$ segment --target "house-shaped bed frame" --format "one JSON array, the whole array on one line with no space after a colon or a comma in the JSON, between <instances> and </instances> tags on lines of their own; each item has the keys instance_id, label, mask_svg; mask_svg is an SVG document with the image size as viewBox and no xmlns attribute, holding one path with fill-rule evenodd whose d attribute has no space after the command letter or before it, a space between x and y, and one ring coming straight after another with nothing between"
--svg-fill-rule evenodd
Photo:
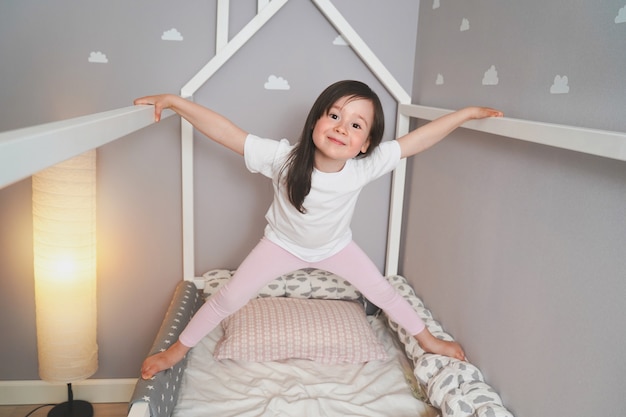
<instances>
[{"instance_id":1,"label":"house-shaped bed frame","mask_svg":"<svg viewBox=\"0 0 626 417\"><path fill-rule=\"evenodd\" d=\"M21 180L45 168L123 137L154 123L152 108L147 106L133 106L57 122L0 133L0 188ZM507 117L468 122L463 127L508 138L528 141L620 160L626 161L626 134L622 133L513 119ZM408 132L410 119L432 120L450 112L449 110L411 104L411 97L402 87L329 0L311 0L346 41L398 103L396 135L400 136ZM214 74L286 4L288 0L258 0L258 13L236 36L228 40L228 26L229 0L217 0L216 54L192 79L181 88L181 96L191 99L197 90ZM183 276L185 280L195 280L194 263L193 161L193 131L191 125L183 120L181 130L182 161L183 247ZM392 275L397 273L400 248L400 241L405 174L405 161L393 172L390 206L385 274ZM147 409L132 408L131 414L135 416L147 415ZM125 401L119 397L102 399L108 402ZM173 112L165 112L163 117L172 116ZM119 393L119 389L111 391Z\"/></svg>"}]
</instances>

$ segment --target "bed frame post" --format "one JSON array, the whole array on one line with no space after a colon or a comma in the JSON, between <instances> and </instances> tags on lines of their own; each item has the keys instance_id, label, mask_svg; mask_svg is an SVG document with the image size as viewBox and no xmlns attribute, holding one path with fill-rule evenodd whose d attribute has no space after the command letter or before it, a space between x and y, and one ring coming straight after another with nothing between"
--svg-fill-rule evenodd
<instances>
[{"instance_id":1,"label":"bed frame post","mask_svg":"<svg viewBox=\"0 0 626 417\"><path fill-rule=\"evenodd\" d=\"M393 173L392 177L387 242L387 248L385 268L385 275L388 276L398 274L399 265L400 245L402 230L404 195L406 172L406 159L402 159L400 163ZM408 133L410 120L408 116L402 115L398 107L396 127L396 136L400 137Z\"/></svg>"},{"instance_id":2,"label":"bed frame post","mask_svg":"<svg viewBox=\"0 0 626 417\"><path fill-rule=\"evenodd\" d=\"M226 46L228 42L229 22L229 0L218 0L217 5L216 28L216 53Z\"/></svg>"},{"instance_id":3,"label":"bed frame post","mask_svg":"<svg viewBox=\"0 0 626 417\"><path fill-rule=\"evenodd\" d=\"M195 270L194 225L194 196L193 159L193 126L184 119L181 118L181 160L182 204L182 223L183 257L183 280L194 280L195 276Z\"/></svg>"}]
</instances>

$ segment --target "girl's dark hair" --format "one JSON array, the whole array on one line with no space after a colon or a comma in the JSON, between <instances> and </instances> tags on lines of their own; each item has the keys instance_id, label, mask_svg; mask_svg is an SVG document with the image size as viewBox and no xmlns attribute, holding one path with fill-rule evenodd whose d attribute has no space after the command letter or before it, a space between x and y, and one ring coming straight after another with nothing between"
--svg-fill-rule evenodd
<instances>
[{"instance_id":1,"label":"girl's dark hair","mask_svg":"<svg viewBox=\"0 0 626 417\"><path fill-rule=\"evenodd\" d=\"M356 157L362 157L371 153L381 142L384 129L384 115L381 103L375 92L367 85L358 81L346 80L337 82L329 86L322 92L313 105L306 119L299 141L290 153L281 170L281 178L286 172L285 183L289 199L292 205L302 213L306 212L303 203L311 188L311 178L314 166L315 145L313 141L312 134L315 124L322 116L326 115L332 106L340 99L346 97L353 99L366 99L371 101L374 107L374 119L369 134L369 147L365 153L361 153Z\"/></svg>"}]
</instances>

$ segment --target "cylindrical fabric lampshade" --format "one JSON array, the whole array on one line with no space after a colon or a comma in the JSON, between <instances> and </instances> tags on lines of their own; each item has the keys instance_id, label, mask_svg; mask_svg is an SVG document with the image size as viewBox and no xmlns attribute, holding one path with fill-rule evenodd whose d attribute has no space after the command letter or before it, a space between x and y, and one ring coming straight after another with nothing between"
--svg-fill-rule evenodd
<instances>
[{"instance_id":1,"label":"cylindrical fabric lampshade","mask_svg":"<svg viewBox=\"0 0 626 417\"><path fill-rule=\"evenodd\" d=\"M96 306L96 151L92 150L34 175L32 179L33 203L34 262L37 336L40 378L47 381L68 383L88 378L95 373L98 367L96 332L97 321Z\"/></svg>"}]
</instances>

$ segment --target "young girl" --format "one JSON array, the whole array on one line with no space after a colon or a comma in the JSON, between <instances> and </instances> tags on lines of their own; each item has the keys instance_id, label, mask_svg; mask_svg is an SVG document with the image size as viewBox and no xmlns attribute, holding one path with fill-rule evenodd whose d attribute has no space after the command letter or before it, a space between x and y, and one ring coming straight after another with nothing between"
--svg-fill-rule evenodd
<instances>
[{"instance_id":1,"label":"young girl","mask_svg":"<svg viewBox=\"0 0 626 417\"><path fill-rule=\"evenodd\" d=\"M432 146L467 120L502 116L501 112L489 108L469 107L447 115L417 129L398 139L381 143L384 127L383 110L378 96L366 85L357 81L340 81L330 86L318 97L307 118L297 145L293 146L285 139L278 141L265 139L249 134L222 116L202 106L173 95L156 95L137 99L134 104L151 104L155 106L155 119L159 121L162 109L171 109L187 120L206 136L243 156L248 169L273 179L274 199L266 215L267 223L263 238L241 264L231 279L201 307L173 345L165 351L149 357L143 362L141 376L146 379L180 361L190 348L194 346L226 317L245 305L266 283L279 276L300 268L313 267L332 272L348 280L370 301L384 310L395 321L413 335L425 351L465 360L465 355L459 343L440 340L432 335L406 300L395 291L364 252L352 240L350 224L360 190L368 183L394 169L402 158L410 157Z\"/></svg>"}]
</instances>

